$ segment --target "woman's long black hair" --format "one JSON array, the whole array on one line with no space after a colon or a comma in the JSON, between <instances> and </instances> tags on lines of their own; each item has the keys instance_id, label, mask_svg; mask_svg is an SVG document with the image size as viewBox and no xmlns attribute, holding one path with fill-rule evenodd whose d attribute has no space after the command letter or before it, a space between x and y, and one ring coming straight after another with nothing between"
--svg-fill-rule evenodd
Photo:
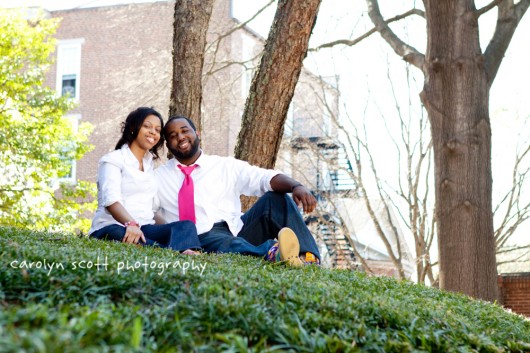
<instances>
[{"instance_id":1,"label":"woman's long black hair","mask_svg":"<svg viewBox=\"0 0 530 353\"><path fill-rule=\"evenodd\" d=\"M149 115L153 115L158 117L160 120L162 130L164 126L163 120L161 114L152 108L146 107L140 107L128 114L125 121L121 123L121 129L122 135L115 147L116 150L121 148L125 144L129 145L136 139L144 121ZM155 160L156 159L160 158L158 154L159 149L161 148L164 142L164 137L162 133L160 135L160 139L157 144L150 149L150 151L153 155Z\"/></svg>"}]
</instances>

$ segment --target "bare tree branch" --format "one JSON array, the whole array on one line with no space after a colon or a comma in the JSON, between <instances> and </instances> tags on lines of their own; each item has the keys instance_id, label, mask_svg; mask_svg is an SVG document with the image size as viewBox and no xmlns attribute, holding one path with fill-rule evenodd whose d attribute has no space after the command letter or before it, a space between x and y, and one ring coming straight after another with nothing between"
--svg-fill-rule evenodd
<instances>
[{"instance_id":1,"label":"bare tree branch","mask_svg":"<svg viewBox=\"0 0 530 353\"><path fill-rule=\"evenodd\" d=\"M497 4L498 10L498 15L496 27L494 34L484 53L484 63L490 86L493 83L502 61L516 29L521 19L530 5L530 0L522 0L515 4L513 0L505 0L500 2Z\"/></svg>"},{"instance_id":2,"label":"bare tree branch","mask_svg":"<svg viewBox=\"0 0 530 353\"><path fill-rule=\"evenodd\" d=\"M393 50L407 62L408 62L423 71L424 55L419 52L418 50L402 41L390 28L383 18L379 9L378 0L366 0L368 7L368 13L370 18L375 25L376 29L387 43L391 46Z\"/></svg>"},{"instance_id":3,"label":"bare tree branch","mask_svg":"<svg viewBox=\"0 0 530 353\"><path fill-rule=\"evenodd\" d=\"M505 1L503 0L495 0L490 3L482 8L476 11L478 17L489 11L497 6L500 2Z\"/></svg>"},{"instance_id":4,"label":"bare tree branch","mask_svg":"<svg viewBox=\"0 0 530 353\"><path fill-rule=\"evenodd\" d=\"M227 32L220 35L214 40L206 47L206 52L213 51L212 60L210 64L210 68L206 71L209 73L213 71L213 68L217 61L217 54L219 51L221 41L225 38L229 37L233 33L238 30L245 28L250 22L256 18L272 4L276 0L271 0L261 8L252 16L248 20L239 23L232 28Z\"/></svg>"},{"instance_id":5,"label":"bare tree branch","mask_svg":"<svg viewBox=\"0 0 530 353\"><path fill-rule=\"evenodd\" d=\"M339 45L353 46L377 32L377 28L375 27L355 39L342 39L322 44L314 48L307 49L313 53L315 51L319 51L320 49L329 48ZM417 15L422 17L426 17L423 11L418 9L412 9L402 14L384 21L386 25L400 20L412 15Z\"/></svg>"},{"instance_id":6,"label":"bare tree branch","mask_svg":"<svg viewBox=\"0 0 530 353\"><path fill-rule=\"evenodd\" d=\"M220 39L225 38L229 36L236 31L245 27L252 21L256 18L264 11L273 3L277 0L271 0L267 3L261 8L251 17L247 20L239 23L231 29L228 32L224 33L217 38L216 41L212 42L210 46L214 44L214 43L218 43Z\"/></svg>"},{"instance_id":7,"label":"bare tree branch","mask_svg":"<svg viewBox=\"0 0 530 353\"><path fill-rule=\"evenodd\" d=\"M381 180L378 176L373 159L373 156L369 153L370 149L366 141L366 135L364 141L363 141L357 137L357 142L367 153L372 174L375 176L375 181L377 185L377 190L379 194L380 201L382 202L386 214L386 218L385 220L392 229L392 232L398 248L395 252L383 227L382 220L377 215L373 202L370 198L362 177L357 178L359 189L362 190L362 196L366 208L378 235L383 242L389 256L397 270L400 278L405 278L405 274L402 262L401 249L400 243L396 228L388 214L388 205L385 201L381 184ZM356 166L359 175L362 175L362 164L359 158L356 162ZM364 131L366 134L366 129Z\"/></svg>"},{"instance_id":8,"label":"bare tree branch","mask_svg":"<svg viewBox=\"0 0 530 353\"><path fill-rule=\"evenodd\" d=\"M210 67L207 71L203 73L203 78L214 75L218 72L226 69L233 65L237 65L241 66L246 70L250 70L254 68L254 63L258 60L261 55L261 52L255 56L245 61L224 61L216 62L212 61Z\"/></svg>"},{"instance_id":9,"label":"bare tree branch","mask_svg":"<svg viewBox=\"0 0 530 353\"><path fill-rule=\"evenodd\" d=\"M522 166L526 160L525 158L530 155L530 145L525 142L526 146L523 150L517 152L512 174L512 181L510 189L495 208L493 214L495 215L499 212L501 207L505 207L504 214L501 223L494 232L496 242L497 250L501 249L515 232L518 227L530 217L530 202L522 203L521 198L524 184L530 174L530 167L523 168Z\"/></svg>"},{"instance_id":10,"label":"bare tree branch","mask_svg":"<svg viewBox=\"0 0 530 353\"><path fill-rule=\"evenodd\" d=\"M530 249L530 245L526 245L524 246L516 246L508 248L504 248L500 250L497 252L498 254L507 253L515 251Z\"/></svg>"}]
</instances>

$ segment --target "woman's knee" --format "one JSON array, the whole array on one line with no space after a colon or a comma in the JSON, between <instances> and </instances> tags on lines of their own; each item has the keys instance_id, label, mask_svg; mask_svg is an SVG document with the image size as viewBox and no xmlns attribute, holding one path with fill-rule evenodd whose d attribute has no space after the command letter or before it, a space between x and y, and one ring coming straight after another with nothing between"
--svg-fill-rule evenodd
<instances>
[{"instance_id":1,"label":"woman's knee","mask_svg":"<svg viewBox=\"0 0 530 353\"><path fill-rule=\"evenodd\" d=\"M100 240L121 241L122 241L123 238L125 234L125 228L121 226L115 225L111 225L104 227L94 232L89 236Z\"/></svg>"}]
</instances>

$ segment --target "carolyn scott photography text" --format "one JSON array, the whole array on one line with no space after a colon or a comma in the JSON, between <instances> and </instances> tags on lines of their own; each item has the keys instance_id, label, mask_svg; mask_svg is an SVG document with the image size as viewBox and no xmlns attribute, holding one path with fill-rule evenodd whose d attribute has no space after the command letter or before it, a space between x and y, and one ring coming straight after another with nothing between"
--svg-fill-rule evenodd
<instances>
[{"instance_id":1,"label":"carolyn scott photography text","mask_svg":"<svg viewBox=\"0 0 530 353\"><path fill-rule=\"evenodd\" d=\"M35 261L22 259L10 262L9 267L22 270L35 269L43 269L47 271L47 275L49 276L56 271L63 271L67 270L76 271L82 270L103 271L117 271L118 275L125 271L141 272L156 271L159 276L163 275L165 271L176 271L180 272L184 275L189 272L198 272L201 276L206 268L206 263L202 263L194 260L188 261L182 261L180 260L159 262L161 261L150 261L147 256L142 260L133 260L119 261L115 263L109 263L107 256L100 258L98 255L95 261L87 260L74 261L67 263L49 261L45 259Z\"/></svg>"}]
</instances>

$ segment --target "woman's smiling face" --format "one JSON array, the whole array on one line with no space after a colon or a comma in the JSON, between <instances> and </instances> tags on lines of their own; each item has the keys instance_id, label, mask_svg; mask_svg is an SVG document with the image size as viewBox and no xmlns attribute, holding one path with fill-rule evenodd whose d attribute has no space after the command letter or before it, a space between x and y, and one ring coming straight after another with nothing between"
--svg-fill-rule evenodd
<instances>
[{"instance_id":1,"label":"woman's smiling face","mask_svg":"<svg viewBox=\"0 0 530 353\"><path fill-rule=\"evenodd\" d=\"M160 141L162 128L160 120L157 116L153 115L148 115L144 120L141 126L137 136L133 143L135 143L141 148L145 150L149 150L152 148Z\"/></svg>"}]
</instances>

